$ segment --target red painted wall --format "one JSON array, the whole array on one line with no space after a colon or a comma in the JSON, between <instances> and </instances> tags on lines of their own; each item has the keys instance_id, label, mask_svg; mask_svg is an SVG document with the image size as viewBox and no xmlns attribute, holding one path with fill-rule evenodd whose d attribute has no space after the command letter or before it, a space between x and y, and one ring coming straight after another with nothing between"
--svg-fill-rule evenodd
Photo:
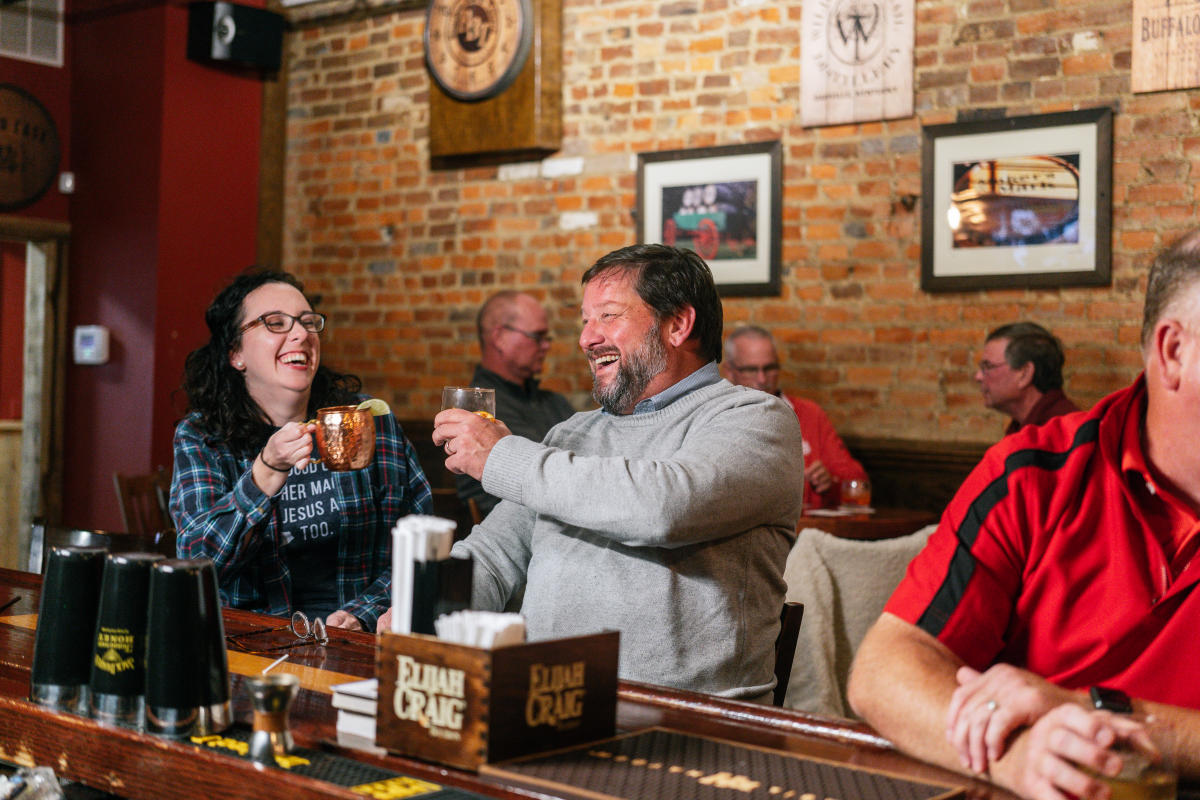
<instances>
[{"instance_id":1,"label":"red painted wall","mask_svg":"<svg viewBox=\"0 0 1200 800\"><path fill-rule=\"evenodd\" d=\"M97 18L72 26L72 50L79 69L72 84L73 158L76 175L70 256L68 325L101 324L110 327L110 362L104 366L67 366L65 420L64 522L78 527L117 529L121 527L112 481L112 471L147 471L150 437L158 234L158 189L165 45L162 35L164 11L160 6Z\"/></svg>"},{"instance_id":2,"label":"red painted wall","mask_svg":"<svg viewBox=\"0 0 1200 800\"><path fill-rule=\"evenodd\" d=\"M171 406L171 391L179 385L184 356L204 340L203 310L217 285L254 258L261 82L196 64L186 60L187 8L182 6L159 6L89 20L73 26L73 56L78 67L72 83L73 162L78 182L72 206L69 324L106 324L111 330L111 362L102 366L67 366L64 523L113 530L121 525L112 480L113 472L146 472L161 464L170 467L172 425L178 416Z\"/></svg>"},{"instance_id":3,"label":"red painted wall","mask_svg":"<svg viewBox=\"0 0 1200 800\"><path fill-rule=\"evenodd\" d=\"M169 7L167 16L168 74L164 95L162 153L159 193L159 276L156 302L154 404L151 453L153 464L171 466L173 432L186 402L179 388L186 354L208 340L203 311L229 278L254 262L256 251L260 125L262 101L262 80L186 60L187 9Z\"/></svg>"},{"instance_id":4,"label":"red painted wall","mask_svg":"<svg viewBox=\"0 0 1200 800\"><path fill-rule=\"evenodd\" d=\"M0 241L0 419L22 419L24 290L25 284L25 245L16 242Z\"/></svg>"}]
</instances>

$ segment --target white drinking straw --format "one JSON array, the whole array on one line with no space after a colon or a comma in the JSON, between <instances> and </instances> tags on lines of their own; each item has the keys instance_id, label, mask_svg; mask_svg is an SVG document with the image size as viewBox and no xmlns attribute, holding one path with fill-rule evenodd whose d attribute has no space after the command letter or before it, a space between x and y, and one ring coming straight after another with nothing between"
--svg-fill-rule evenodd
<instances>
[{"instance_id":1,"label":"white drinking straw","mask_svg":"<svg viewBox=\"0 0 1200 800\"><path fill-rule=\"evenodd\" d=\"M290 654L285 654L280 657L266 667L262 669L261 674L265 674L272 669L287 659Z\"/></svg>"}]
</instances>

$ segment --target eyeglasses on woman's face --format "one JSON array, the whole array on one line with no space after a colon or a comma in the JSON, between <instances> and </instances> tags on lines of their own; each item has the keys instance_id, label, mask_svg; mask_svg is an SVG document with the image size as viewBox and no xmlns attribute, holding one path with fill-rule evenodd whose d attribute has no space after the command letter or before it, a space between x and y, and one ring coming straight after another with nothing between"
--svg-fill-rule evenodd
<instances>
[{"instance_id":1,"label":"eyeglasses on woman's face","mask_svg":"<svg viewBox=\"0 0 1200 800\"><path fill-rule=\"evenodd\" d=\"M325 315L318 312L304 312L297 316L291 315L281 311L273 311L259 316L253 320L241 326L238 332L243 333L260 324L273 333L286 333L291 331L295 323L299 322L306 331L313 333L320 333L324 328L326 319Z\"/></svg>"}]
</instances>

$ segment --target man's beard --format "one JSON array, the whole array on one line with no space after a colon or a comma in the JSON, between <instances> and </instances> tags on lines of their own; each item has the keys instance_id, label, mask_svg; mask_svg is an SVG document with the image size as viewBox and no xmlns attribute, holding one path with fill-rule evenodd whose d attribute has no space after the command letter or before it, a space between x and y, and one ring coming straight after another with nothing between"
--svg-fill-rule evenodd
<instances>
[{"instance_id":1,"label":"man's beard","mask_svg":"<svg viewBox=\"0 0 1200 800\"><path fill-rule=\"evenodd\" d=\"M652 380L667 368L667 351L660 338L660 325L656 322L637 348L629 353L620 355L617 374L606 387L601 387L597 381L593 366L593 399L607 412L614 415L623 414L641 395Z\"/></svg>"}]
</instances>

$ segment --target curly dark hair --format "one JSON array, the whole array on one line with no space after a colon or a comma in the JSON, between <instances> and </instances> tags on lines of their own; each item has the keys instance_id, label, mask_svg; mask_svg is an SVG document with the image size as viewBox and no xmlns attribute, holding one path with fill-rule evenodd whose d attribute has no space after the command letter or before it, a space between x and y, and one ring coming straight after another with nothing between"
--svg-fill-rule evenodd
<instances>
[{"instance_id":1,"label":"curly dark hair","mask_svg":"<svg viewBox=\"0 0 1200 800\"><path fill-rule=\"evenodd\" d=\"M248 394L243 374L231 365L228 355L240 345L244 298L251 292L268 283L289 284L304 294L303 284L290 273L252 267L240 274L216 296L205 312L205 320L210 332L209 342L189 354L185 362L182 388L187 398L189 411L200 415L200 427L215 440L236 451L251 453L261 449L275 429L259 406ZM354 403L362 383L357 376L335 372L321 364L314 377L306 415L312 417L318 408Z\"/></svg>"}]
</instances>

